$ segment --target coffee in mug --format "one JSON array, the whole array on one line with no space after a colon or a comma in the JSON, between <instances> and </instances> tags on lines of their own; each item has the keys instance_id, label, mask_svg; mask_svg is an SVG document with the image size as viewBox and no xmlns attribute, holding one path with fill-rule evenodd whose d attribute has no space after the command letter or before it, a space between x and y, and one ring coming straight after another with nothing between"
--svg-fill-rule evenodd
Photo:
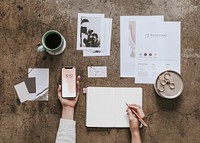
<instances>
[{"instance_id":1,"label":"coffee in mug","mask_svg":"<svg viewBox=\"0 0 200 143\"><path fill-rule=\"evenodd\" d=\"M43 51L47 51L49 54L54 55L58 55L60 54L65 50L66 46L66 41L65 39L58 31L54 30L50 30L48 31L43 35L42 40L42 44L38 47L38 51L42 52Z\"/></svg>"}]
</instances>

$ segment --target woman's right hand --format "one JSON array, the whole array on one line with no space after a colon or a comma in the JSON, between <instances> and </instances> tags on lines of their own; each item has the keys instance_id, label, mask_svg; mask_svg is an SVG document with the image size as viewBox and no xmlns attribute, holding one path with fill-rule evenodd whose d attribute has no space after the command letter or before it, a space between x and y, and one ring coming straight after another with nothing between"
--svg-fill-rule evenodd
<instances>
[{"instance_id":1,"label":"woman's right hand","mask_svg":"<svg viewBox=\"0 0 200 143\"><path fill-rule=\"evenodd\" d=\"M139 128L140 124L138 119L136 117L132 112L131 109L135 111L136 111L137 114L142 118L146 117L145 116L141 106L134 104L129 104L129 107L127 108L128 118L129 116L130 129L131 133L138 132L139 132Z\"/></svg>"}]
</instances>

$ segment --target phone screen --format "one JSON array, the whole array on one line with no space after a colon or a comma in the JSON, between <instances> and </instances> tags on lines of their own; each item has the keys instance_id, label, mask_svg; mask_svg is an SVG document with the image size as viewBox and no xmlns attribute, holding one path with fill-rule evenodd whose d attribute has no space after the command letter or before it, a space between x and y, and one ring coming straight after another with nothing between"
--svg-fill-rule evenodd
<instances>
[{"instance_id":1,"label":"phone screen","mask_svg":"<svg viewBox=\"0 0 200 143\"><path fill-rule=\"evenodd\" d=\"M76 96L76 68L74 67L66 67L62 68L62 97L65 98L75 98Z\"/></svg>"}]
</instances>

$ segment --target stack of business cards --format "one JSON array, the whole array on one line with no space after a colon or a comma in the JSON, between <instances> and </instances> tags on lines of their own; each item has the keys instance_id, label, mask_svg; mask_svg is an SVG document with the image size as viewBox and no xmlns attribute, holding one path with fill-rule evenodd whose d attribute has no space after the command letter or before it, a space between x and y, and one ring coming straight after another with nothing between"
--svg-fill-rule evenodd
<instances>
[{"instance_id":1,"label":"stack of business cards","mask_svg":"<svg viewBox=\"0 0 200 143\"><path fill-rule=\"evenodd\" d=\"M110 18L103 18L106 16L103 14L93 14L79 13L78 15L77 34L77 50L83 50L83 56L110 56L111 36L112 23L112 19Z\"/></svg>"},{"instance_id":2,"label":"stack of business cards","mask_svg":"<svg viewBox=\"0 0 200 143\"><path fill-rule=\"evenodd\" d=\"M49 69L45 68L29 68L28 71L28 78L22 78L20 79L20 83L14 86L20 101L22 103L28 100L31 101L36 101L41 100L46 101L48 100L48 96L49 80Z\"/></svg>"}]
</instances>

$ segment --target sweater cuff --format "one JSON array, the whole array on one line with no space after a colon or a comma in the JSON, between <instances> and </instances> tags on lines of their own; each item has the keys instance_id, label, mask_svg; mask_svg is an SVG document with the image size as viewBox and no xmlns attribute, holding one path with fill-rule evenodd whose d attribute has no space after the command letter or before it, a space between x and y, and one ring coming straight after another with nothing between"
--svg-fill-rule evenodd
<instances>
[{"instance_id":1,"label":"sweater cuff","mask_svg":"<svg viewBox=\"0 0 200 143\"><path fill-rule=\"evenodd\" d=\"M75 129L76 123L74 120L64 119L61 118L60 120L59 127L61 129Z\"/></svg>"}]
</instances>

